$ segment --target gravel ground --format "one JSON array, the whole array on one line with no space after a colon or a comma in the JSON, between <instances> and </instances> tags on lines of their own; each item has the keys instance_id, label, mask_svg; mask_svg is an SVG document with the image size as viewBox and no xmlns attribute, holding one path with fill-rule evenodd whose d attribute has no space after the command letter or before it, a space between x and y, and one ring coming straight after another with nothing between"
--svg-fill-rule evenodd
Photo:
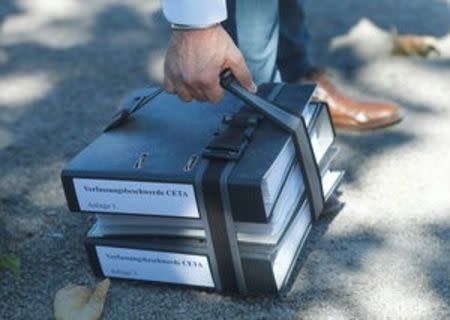
<instances>
[{"instance_id":1,"label":"gravel ground","mask_svg":"<svg viewBox=\"0 0 450 320\"><path fill-rule=\"evenodd\" d=\"M396 127L368 134L339 133L338 143L342 150L339 162L348 172L341 190L346 205L338 215L324 218L315 225L302 260L302 267L288 295L275 298L242 298L129 282L113 282L105 307L104 319L197 318L237 318L260 319L293 318L386 318L425 319L450 317L450 204L448 182L450 175L450 113L450 0L385 0L369 1L345 0L323 0L307 2L307 15L312 34L314 55L319 63L327 65L337 85L356 95L380 96L395 100L404 107L405 120ZM113 112L116 101L126 92L143 84L161 82L164 49L167 43L168 29L161 15L157 1L81 0L38 1L28 0L2 0L0 11L0 252L15 251L22 257L22 273L18 280L3 272L0 281L0 319L51 319L54 293L69 282L92 285L97 281L90 273L81 242L89 224L86 217L67 211L58 175L64 163L97 136ZM441 57L426 59L390 57L389 52L389 30L393 25L402 33L430 34L439 38Z\"/></svg>"}]
</instances>

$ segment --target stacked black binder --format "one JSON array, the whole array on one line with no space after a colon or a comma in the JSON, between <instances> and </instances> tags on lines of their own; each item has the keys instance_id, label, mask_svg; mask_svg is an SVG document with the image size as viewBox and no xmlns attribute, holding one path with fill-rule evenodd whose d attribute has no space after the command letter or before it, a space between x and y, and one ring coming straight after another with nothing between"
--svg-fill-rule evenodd
<instances>
[{"instance_id":1,"label":"stacked black binder","mask_svg":"<svg viewBox=\"0 0 450 320\"><path fill-rule=\"evenodd\" d=\"M136 91L124 100L123 107L102 135L67 164L62 173L63 184L70 210L94 213L98 219L86 236L86 247L93 270L99 276L150 281L208 288L223 292L238 292L242 294L276 293L284 288L314 220L318 218L325 202L340 184L343 173L332 169L332 163L337 151L333 146L335 134L326 103L311 100L315 85L268 84L260 86L257 97L246 93L230 77L222 79L222 84L230 91L218 106L195 102L186 104L157 88L147 88Z\"/></svg>"}]
</instances>

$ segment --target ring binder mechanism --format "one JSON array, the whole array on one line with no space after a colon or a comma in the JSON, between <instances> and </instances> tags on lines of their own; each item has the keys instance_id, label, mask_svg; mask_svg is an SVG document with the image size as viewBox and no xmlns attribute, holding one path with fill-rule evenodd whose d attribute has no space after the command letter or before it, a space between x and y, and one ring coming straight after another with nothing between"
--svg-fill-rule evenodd
<instances>
[{"instance_id":1,"label":"ring binder mechanism","mask_svg":"<svg viewBox=\"0 0 450 320\"><path fill-rule=\"evenodd\" d=\"M161 88L145 88L134 92L122 101L121 107L103 133L65 166L61 175L69 210L96 214L96 220L86 237L85 246L94 273L99 276L167 283L243 294L275 294L287 289L296 261L311 230L312 223L319 218L324 203L339 186L344 172L332 168L337 151L333 146L335 135L327 104L311 100L316 85L272 83L260 85L256 96L241 88L230 72L226 70L219 81L226 90L224 98L218 107L196 102L182 103L176 96L165 93Z\"/></svg>"}]
</instances>

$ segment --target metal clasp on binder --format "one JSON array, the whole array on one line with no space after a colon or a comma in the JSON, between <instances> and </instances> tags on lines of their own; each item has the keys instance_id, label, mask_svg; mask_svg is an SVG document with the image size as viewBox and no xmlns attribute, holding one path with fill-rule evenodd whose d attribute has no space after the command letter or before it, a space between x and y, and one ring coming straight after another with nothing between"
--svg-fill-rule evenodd
<instances>
[{"instance_id":1,"label":"metal clasp on binder","mask_svg":"<svg viewBox=\"0 0 450 320\"><path fill-rule=\"evenodd\" d=\"M240 112L238 113L224 116L222 122L224 126L216 132L213 139L209 143L203 151L203 157L210 158L228 160L239 160L251 139L258 124L263 117L262 115L256 113Z\"/></svg>"}]
</instances>

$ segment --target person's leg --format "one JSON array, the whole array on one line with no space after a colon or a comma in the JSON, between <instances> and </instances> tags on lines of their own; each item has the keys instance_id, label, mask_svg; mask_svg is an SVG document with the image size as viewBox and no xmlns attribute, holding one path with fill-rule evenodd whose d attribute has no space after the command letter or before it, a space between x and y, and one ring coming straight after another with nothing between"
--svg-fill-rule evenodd
<instances>
[{"instance_id":1,"label":"person's leg","mask_svg":"<svg viewBox=\"0 0 450 320\"><path fill-rule=\"evenodd\" d=\"M278 1L270 0L228 0L228 19L223 25L230 34L244 55L247 64L254 78L254 83L259 84L265 82L279 82L281 78L276 65L278 47L279 29L278 6Z\"/></svg>"},{"instance_id":2,"label":"person's leg","mask_svg":"<svg viewBox=\"0 0 450 320\"><path fill-rule=\"evenodd\" d=\"M284 82L297 82L301 80L313 81L319 85L318 93L321 99L328 103L335 126L339 128L353 130L370 130L389 126L398 122L401 120L400 110L399 106L393 103L376 101L360 100L350 97L340 92L320 69L313 65L309 51L308 42L309 36L305 21L303 6L305 0L279 0L280 33L277 64Z\"/></svg>"},{"instance_id":3,"label":"person's leg","mask_svg":"<svg viewBox=\"0 0 450 320\"><path fill-rule=\"evenodd\" d=\"M313 64L310 53L309 46L309 33L305 21L303 6L306 0L279 0L280 31L278 49L277 66L280 71L283 81L288 82L292 82L296 81L305 75L313 68Z\"/></svg>"}]
</instances>

